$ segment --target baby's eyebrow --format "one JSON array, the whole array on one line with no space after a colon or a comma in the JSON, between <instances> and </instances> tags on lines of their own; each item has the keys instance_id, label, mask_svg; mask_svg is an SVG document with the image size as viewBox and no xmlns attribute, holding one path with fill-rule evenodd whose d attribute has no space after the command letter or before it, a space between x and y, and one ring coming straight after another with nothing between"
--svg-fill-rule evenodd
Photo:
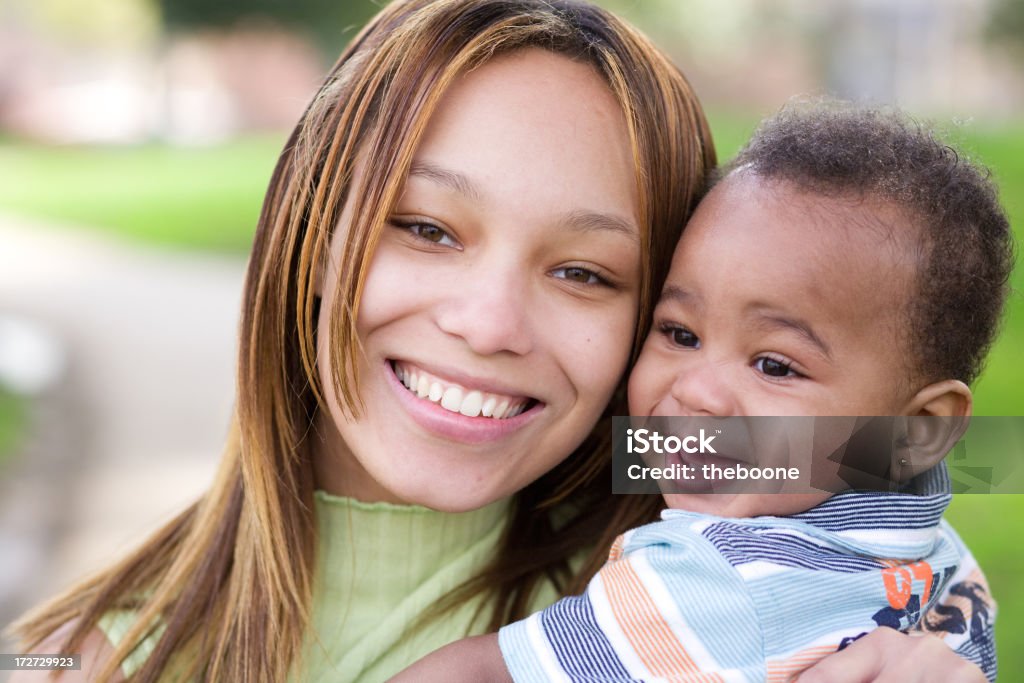
<instances>
[{"instance_id":1,"label":"baby's eyebrow","mask_svg":"<svg viewBox=\"0 0 1024 683\"><path fill-rule=\"evenodd\" d=\"M673 301L682 304L691 304L701 308L702 302L701 297L695 293L675 285L666 285L663 289L659 298L659 302L664 301Z\"/></svg>"},{"instance_id":2,"label":"baby's eyebrow","mask_svg":"<svg viewBox=\"0 0 1024 683\"><path fill-rule=\"evenodd\" d=\"M754 311L761 324L765 326L791 330L820 350L825 357L831 359L831 353L829 345L816 333L811 325L804 320L779 313L773 310L766 310L762 307L755 306Z\"/></svg>"}]
</instances>

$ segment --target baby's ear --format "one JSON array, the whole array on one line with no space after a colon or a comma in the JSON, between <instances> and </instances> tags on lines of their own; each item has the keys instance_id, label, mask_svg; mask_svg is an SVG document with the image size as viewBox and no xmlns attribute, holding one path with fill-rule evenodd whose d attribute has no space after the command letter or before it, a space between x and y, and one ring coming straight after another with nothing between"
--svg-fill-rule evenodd
<instances>
[{"instance_id":1,"label":"baby's ear","mask_svg":"<svg viewBox=\"0 0 1024 683\"><path fill-rule=\"evenodd\" d=\"M928 385L920 390L911 398L903 412L906 416L932 416L969 418L972 413L973 401L972 392L966 384L958 380L945 380Z\"/></svg>"},{"instance_id":2,"label":"baby's ear","mask_svg":"<svg viewBox=\"0 0 1024 683\"><path fill-rule=\"evenodd\" d=\"M962 437L968 426L973 404L972 393L968 386L959 380L945 380L928 385L919 391L911 398L903 412L905 427L899 446L895 450L894 473L898 473L898 480L903 482L937 465Z\"/></svg>"}]
</instances>

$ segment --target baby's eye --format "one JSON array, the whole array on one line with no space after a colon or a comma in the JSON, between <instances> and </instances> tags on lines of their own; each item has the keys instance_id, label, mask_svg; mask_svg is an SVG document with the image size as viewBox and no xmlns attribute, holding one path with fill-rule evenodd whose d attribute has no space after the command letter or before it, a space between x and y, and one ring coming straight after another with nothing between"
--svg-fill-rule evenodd
<instances>
[{"instance_id":1,"label":"baby's eye","mask_svg":"<svg viewBox=\"0 0 1024 683\"><path fill-rule=\"evenodd\" d=\"M555 277L577 283L589 285L606 284L606 281L595 272L589 269L577 266L571 266L554 269L552 273Z\"/></svg>"},{"instance_id":2,"label":"baby's eye","mask_svg":"<svg viewBox=\"0 0 1024 683\"><path fill-rule=\"evenodd\" d=\"M674 324L666 324L662 326L662 332L667 335L673 344L683 347L696 349L700 347L700 341L696 334L687 328Z\"/></svg>"},{"instance_id":3,"label":"baby's eye","mask_svg":"<svg viewBox=\"0 0 1024 683\"><path fill-rule=\"evenodd\" d=\"M800 373L794 370L791 366L790 362L770 357L764 356L756 359L754 363L755 369L767 376L776 378L797 377L804 377Z\"/></svg>"}]
</instances>

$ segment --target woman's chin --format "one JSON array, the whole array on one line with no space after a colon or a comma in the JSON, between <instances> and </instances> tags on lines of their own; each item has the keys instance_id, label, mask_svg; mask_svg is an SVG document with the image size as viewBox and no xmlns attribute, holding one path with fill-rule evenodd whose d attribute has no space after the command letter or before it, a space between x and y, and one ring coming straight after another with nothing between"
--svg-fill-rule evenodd
<instances>
[{"instance_id":1,"label":"woman's chin","mask_svg":"<svg viewBox=\"0 0 1024 683\"><path fill-rule=\"evenodd\" d=\"M413 505L448 513L460 513L479 509L512 495L516 489L516 484L505 485L511 478L500 473L487 471L477 463L453 462L451 458L429 457L427 453L418 453L420 457L395 460L378 469L373 466L381 463L368 463L367 471L378 501L404 505ZM372 487L363 482L354 489L366 490Z\"/></svg>"},{"instance_id":2,"label":"woman's chin","mask_svg":"<svg viewBox=\"0 0 1024 683\"><path fill-rule=\"evenodd\" d=\"M485 507L499 500L509 497L511 492L485 490L478 487L474 490L468 490L468 487L459 488L446 486L441 487L431 484L425 487L414 485L400 487L400 491L392 502L409 505L415 505L446 513L465 513Z\"/></svg>"}]
</instances>

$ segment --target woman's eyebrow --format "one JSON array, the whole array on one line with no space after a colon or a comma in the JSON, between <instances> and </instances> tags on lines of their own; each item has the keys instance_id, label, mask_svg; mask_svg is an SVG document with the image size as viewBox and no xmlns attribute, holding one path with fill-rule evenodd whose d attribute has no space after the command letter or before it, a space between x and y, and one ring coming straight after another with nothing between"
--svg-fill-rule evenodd
<instances>
[{"instance_id":1,"label":"woman's eyebrow","mask_svg":"<svg viewBox=\"0 0 1024 683\"><path fill-rule=\"evenodd\" d=\"M421 177L444 186L473 200L478 201L482 198L482 193L476 185L466 176L458 172L447 169L426 161L419 160L413 162L410 168L409 176Z\"/></svg>"},{"instance_id":2,"label":"woman's eyebrow","mask_svg":"<svg viewBox=\"0 0 1024 683\"><path fill-rule=\"evenodd\" d=\"M577 210L571 212L564 217L563 222L569 228L580 232L603 231L609 231L624 235L634 242L639 243L639 230L633 223L617 215L583 210Z\"/></svg>"}]
</instances>

